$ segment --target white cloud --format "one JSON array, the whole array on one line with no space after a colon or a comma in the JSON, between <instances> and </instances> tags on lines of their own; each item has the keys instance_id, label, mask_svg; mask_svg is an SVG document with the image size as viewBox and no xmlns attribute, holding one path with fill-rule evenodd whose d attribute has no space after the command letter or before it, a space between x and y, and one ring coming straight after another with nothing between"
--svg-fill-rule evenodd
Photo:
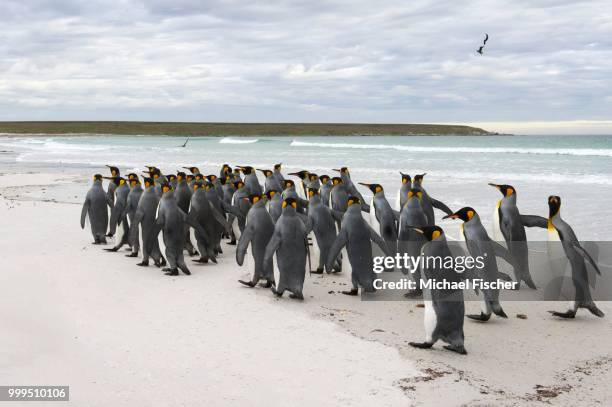
<instances>
[{"instance_id":1,"label":"white cloud","mask_svg":"<svg viewBox=\"0 0 612 407\"><path fill-rule=\"evenodd\" d=\"M612 79L612 20L606 0L583 1L499 1L443 2L430 0L418 2L389 1L263 2L178 0L58 1L27 1L6 0L0 3L0 73L0 120L55 119L106 119L223 121L450 122L556 122L609 120ZM483 57L474 53L486 31L491 36Z\"/></svg>"}]
</instances>

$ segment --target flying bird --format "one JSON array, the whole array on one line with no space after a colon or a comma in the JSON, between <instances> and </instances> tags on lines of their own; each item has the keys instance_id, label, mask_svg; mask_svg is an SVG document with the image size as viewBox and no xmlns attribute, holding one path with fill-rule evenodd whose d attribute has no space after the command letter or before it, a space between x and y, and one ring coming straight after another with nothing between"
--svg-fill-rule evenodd
<instances>
[{"instance_id":1,"label":"flying bird","mask_svg":"<svg viewBox=\"0 0 612 407\"><path fill-rule=\"evenodd\" d=\"M486 33L485 32L485 37L483 43L483 45L478 48L477 53L480 53L478 54L483 55L483 50L489 38L488 34Z\"/></svg>"},{"instance_id":2,"label":"flying bird","mask_svg":"<svg viewBox=\"0 0 612 407\"><path fill-rule=\"evenodd\" d=\"M187 144L189 140L189 135L186 140L182 146L183 148L186 147Z\"/></svg>"}]
</instances>

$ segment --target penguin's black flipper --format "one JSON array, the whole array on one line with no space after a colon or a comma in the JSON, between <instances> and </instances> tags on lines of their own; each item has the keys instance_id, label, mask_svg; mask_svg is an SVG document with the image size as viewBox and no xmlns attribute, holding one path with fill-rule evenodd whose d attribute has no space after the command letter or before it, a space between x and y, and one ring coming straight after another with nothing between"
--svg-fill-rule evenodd
<instances>
[{"instance_id":1,"label":"penguin's black flipper","mask_svg":"<svg viewBox=\"0 0 612 407\"><path fill-rule=\"evenodd\" d=\"M279 248L281 241L280 233L280 229L275 229L275 230L271 238L266 247L264 258L264 263L272 260L275 252Z\"/></svg>"},{"instance_id":2,"label":"penguin's black flipper","mask_svg":"<svg viewBox=\"0 0 612 407\"><path fill-rule=\"evenodd\" d=\"M572 242L572 246L575 251L579 254L594 268L597 273L597 274L601 275L601 271L596 263L587 251L577 242Z\"/></svg>"},{"instance_id":3,"label":"penguin's black flipper","mask_svg":"<svg viewBox=\"0 0 612 407\"><path fill-rule=\"evenodd\" d=\"M392 254L385 241L371 226L367 225L368 228L370 232L370 236L372 240L373 241L380 247L387 256L392 256Z\"/></svg>"},{"instance_id":4,"label":"penguin's black flipper","mask_svg":"<svg viewBox=\"0 0 612 407\"><path fill-rule=\"evenodd\" d=\"M82 208L80 222L81 228L84 229L85 225L86 218L88 213L88 211L90 204L90 200L88 196L85 200L85 201Z\"/></svg>"},{"instance_id":5,"label":"penguin's black flipper","mask_svg":"<svg viewBox=\"0 0 612 407\"><path fill-rule=\"evenodd\" d=\"M431 203L433 207L440 210L444 212L448 215L452 215L453 211L446 205L442 202L435 199L430 196L429 198Z\"/></svg>"},{"instance_id":6,"label":"penguin's black flipper","mask_svg":"<svg viewBox=\"0 0 612 407\"><path fill-rule=\"evenodd\" d=\"M326 267L329 271L332 269L334 264L342 249L348 242L348 237L346 231L340 230L329 251L328 256L326 260Z\"/></svg>"},{"instance_id":7,"label":"penguin's black flipper","mask_svg":"<svg viewBox=\"0 0 612 407\"><path fill-rule=\"evenodd\" d=\"M218 211L211 202L209 202L212 212L214 219L222 225L225 231L228 235L231 231L231 226L227 221L223 215L223 214Z\"/></svg>"},{"instance_id":8,"label":"penguin's black flipper","mask_svg":"<svg viewBox=\"0 0 612 407\"><path fill-rule=\"evenodd\" d=\"M179 212L183 218L184 221L195 230L195 231L204 242L205 245L210 245L210 238L208 234L204 228L200 224L197 220L197 216L195 212L190 211L189 216L183 211L179 208Z\"/></svg>"},{"instance_id":9,"label":"penguin's black flipper","mask_svg":"<svg viewBox=\"0 0 612 407\"><path fill-rule=\"evenodd\" d=\"M254 235L254 229L251 223L248 223L239 239L236 250L236 261L240 267L243 265L245 256L249 245Z\"/></svg>"},{"instance_id":10,"label":"penguin's black flipper","mask_svg":"<svg viewBox=\"0 0 612 407\"><path fill-rule=\"evenodd\" d=\"M513 267L516 275L516 262L514 258L506 248L497 242L493 240L490 240L491 244L494 250L494 253L496 257L500 257Z\"/></svg>"},{"instance_id":11,"label":"penguin's black flipper","mask_svg":"<svg viewBox=\"0 0 612 407\"><path fill-rule=\"evenodd\" d=\"M344 214L343 212L333 209L330 208L330 211L335 221L340 222L342 221Z\"/></svg>"},{"instance_id":12,"label":"penguin's black flipper","mask_svg":"<svg viewBox=\"0 0 612 407\"><path fill-rule=\"evenodd\" d=\"M526 227L532 227L547 228L548 226L548 220L545 218L540 216L534 215L520 215L521 220L522 224Z\"/></svg>"}]
</instances>

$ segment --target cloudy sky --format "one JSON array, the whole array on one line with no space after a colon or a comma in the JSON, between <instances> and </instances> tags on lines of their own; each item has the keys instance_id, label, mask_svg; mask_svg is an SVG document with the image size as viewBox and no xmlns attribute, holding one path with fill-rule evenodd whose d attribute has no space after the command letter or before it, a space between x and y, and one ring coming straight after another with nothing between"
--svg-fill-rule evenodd
<instances>
[{"instance_id":1,"label":"cloudy sky","mask_svg":"<svg viewBox=\"0 0 612 407\"><path fill-rule=\"evenodd\" d=\"M313 1L95 0L1 0L0 7L0 120L161 120L166 121L476 123L493 130L528 132L554 132L612 133L612 6L609 1L539 0L425 1ZM474 53L487 32L491 36L483 56Z\"/></svg>"}]
</instances>

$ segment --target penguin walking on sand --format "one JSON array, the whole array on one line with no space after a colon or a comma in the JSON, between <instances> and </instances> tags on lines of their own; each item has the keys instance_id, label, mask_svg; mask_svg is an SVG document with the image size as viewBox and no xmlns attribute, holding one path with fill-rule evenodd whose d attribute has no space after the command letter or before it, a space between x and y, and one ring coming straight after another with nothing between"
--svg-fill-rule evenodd
<instances>
[{"instance_id":1,"label":"penguin walking on sand","mask_svg":"<svg viewBox=\"0 0 612 407\"><path fill-rule=\"evenodd\" d=\"M467 354L464 344L464 333L463 329L465 308L462 289L445 289L429 288L425 287L423 291L425 338L425 342L409 342L411 346L424 349L431 348L439 339L447 343L443 348L462 354ZM427 242L423 247L422 254L425 258L438 258L443 259L453 256L448 246L444 232L439 226L426 226L415 230L424 235ZM458 283L461 279L460 275L446 262L431 261L433 262L421 262L423 280L424 284L430 280L434 283L443 281Z\"/></svg>"},{"instance_id":2,"label":"penguin walking on sand","mask_svg":"<svg viewBox=\"0 0 612 407\"><path fill-rule=\"evenodd\" d=\"M427 226L427 217L423 208L423 191L412 189L407 192L407 199L400 213L398 233L398 252L416 258L420 255L422 247L426 240L423 234L417 232L414 228L418 228ZM420 287L421 277L421 272L419 268L410 270L412 277L416 284L416 288L405 294L408 297L419 297L423 294ZM409 271L402 268L402 272L406 273Z\"/></svg>"},{"instance_id":3,"label":"penguin walking on sand","mask_svg":"<svg viewBox=\"0 0 612 407\"><path fill-rule=\"evenodd\" d=\"M223 187L223 206L225 209L228 224L231 225L235 222L236 218L235 215L227 211L227 207L228 208L232 206L233 195L236 190L232 181L231 173L228 173L225 177L225 181L222 181ZM230 245L237 245L237 239L230 225L230 230L229 234L230 242L227 243Z\"/></svg>"},{"instance_id":4,"label":"penguin walking on sand","mask_svg":"<svg viewBox=\"0 0 612 407\"><path fill-rule=\"evenodd\" d=\"M133 223L130 226L130 240L138 239L139 227L141 232L142 246L142 261L136 265L143 266L149 266L149 257L153 258L156 267L160 267L166 264L164 257L162 256L156 232L155 221L159 200L153 178L147 177L143 179L144 185L144 190L138 203Z\"/></svg>"},{"instance_id":5,"label":"penguin walking on sand","mask_svg":"<svg viewBox=\"0 0 612 407\"><path fill-rule=\"evenodd\" d=\"M504 277L506 277L502 279L507 280L509 276L502 275L499 271L497 263L496 256L502 257L512 264L512 260L511 256L506 249L490 238L481 222L480 218L476 211L470 207L465 207L452 214L444 217L443 219L459 219L464 222L460 227L460 233L465 240L468 251L472 258L481 258L484 263L484 267L476 272L476 276L487 282L495 282ZM503 318L508 318L501 306L499 299L499 289L484 289L482 307L480 315L472 314L468 314L467 317L476 320L484 322L488 321L492 313Z\"/></svg>"},{"instance_id":6,"label":"penguin walking on sand","mask_svg":"<svg viewBox=\"0 0 612 407\"><path fill-rule=\"evenodd\" d=\"M187 183L185 172L178 172L176 176L176 187L172 188L174 192L179 208L185 213L189 213L189 211L192 195L192 191ZM185 236L185 248L190 256L194 256L198 254L191 240L190 230L187 224L185 226L184 234Z\"/></svg>"},{"instance_id":7,"label":"penguin walking on sand","mask_svg":"<svg viewBox=\"0 0 612 407\"><path fill-rule=\"evenodd\" d=\"M123 245L128 243L129 227L127 217L127 200L130 190L130 188L123 177L114 177L110 180L115 184L116 184L114 205L111 210L111 215L109 225L109 230L106 237L111 237L115 235L118 226L119 228L119 233L115 239L116 243L114 247L106 250L108 251L115 252L119 250Z\"/></svg>"},{"instance_id":8,"label":"penguin walking on sand","mask_svg":"<svg viewBox=\"0 0 612 407\"><path fill-rule=\"evenodd\" d=\"M174 276L178 275L179 268L186 275L192 274L185 263L183 251L185 244L185 237L184 230L185 226L189 221L187 214L181 210L169 183L166 182L161 185L162 191L162 195L157 212L155 236L163 231L163 239L165 246L165 250L168 267L161 270L167 275ZM191 222L191 226L205 239L207 239L207 235L204 229L197 223Z\"/></svg>"},{"instance_id":9,"label":"penguin walking on sand","mask_svg":"<svg viewBox=\"0 0 612 407\"><path fill-rule=\"evenodd\" d=\"M265 259L265 254L267 246L274 232L275 227L271 217L265 207L266 203L262 197L257 195L250 195L248 198L252 206L248 212L247 217L246 226L237 246L236 253L236 260L238 265L242 266L249 246L251 247L251 253L255 263L253 275L251 281L237 280L242 284L248 287L255 287L261 279L267 280L263 287L271 288L274 282L274 271L272 258Z\"/></svg>"},{"instance_id":10,"label":"penguin walking on sand","mask_svg":"<svg viewBox=\"0 0 612 407\"><path fill-rule=\"evenodd\" d=\"M589 278L585 261L601 276L601 271L591 256L581 245L571 226L561 218L560 210L561 206L561 198L557 195L548 197L549 215L548 219L534 216L525 216L523 220L528 227L540 227L548 229L548 252L550 261L553 262L555 254L562 251L569 261L571 269L571 279L575 290L574 299L570 304L569 309L565 312L549 311L552 315L563 318L574 318L579 308L585 308L598 317L604 317L604 313L598 308L592 298L589 285Z\"/></svg>"},{"instance_id":11,"label":"penguin walking on sand","mask_svg":"<svg viewBox=\"0 0 612 407\"><path fill-rule=\"evenodd\" d=\"M320 184L319 192L320 194L320 198L324 206L330 207L330 195L333 185L329 176L324 174L324 175L319 176Z\"/></svg>"},{"instance_id":12,"label":"penguin walking on sand","mask_svg":"<svg viewBox=\"0 0 612 407\"><path fill-rule=\"evenodd\" d=\"M282 194L278 191L272 189L266 192L266 196L267 200L266 207L271 217L274 224L275 224L282 213L282 203L283 201Z\"/></svg>"},{"instance_id":13,"label":"penguin walking on sand","mask_svg":"<svg viewBox=\"0 0 612 407\"><path fill-rule=\"evenodd\" d=\"M400 172L401 178L401 186L398 192L396 199L396 210L401 211L405 204L407 200L407 194L410 189L412 189L412 180L410 175Z\"/></svg>"},{"instance_id":14,"label":"penguin walking on sand","mask_svg":"<svg viewBox=\"0 0 612 407\"><path fill-rule=\"evenodd\" d=\"M219 197L213 184L209 182L203 182L204 189L208 200L210 204L215 210L215 218L212 222L213 232L208 237L212 245L213 245L215 254L219 254L223 253L221 246L221 241L223 234L230 231L229 225L224 219L225 208L230 209L230 207L226 207L223 202Z\"/></svg>"},{"instance_id":15,"label":"penguin walking on sand","mask_svg":"<svg viewBox=\"0 0 612 407\"><path fill-rule=\"evenodd\" d=\"M314 233L319 251L319 257L318 266L314 274L322 274L326 267L326 263L329 256L329 252L337 236L335 218L342 220L342 213L334 211L324 205L318 190L309 187L308 193L310 198L308 209L308 217L310 221L310 227ZM327 273L337 272L341 272L341 262L339 257L334 264L332 269L326 269Z\"/></svg>"},{"instance_id":16,"label":"penguin walking on sand","mask_svg":"<svg viewBox=\"0 0 612 407\"><path fill-rule=\"evenodd\" d=\"M431 226L435 224L434 208L439 209L447 215L454 213L449 207L442 202L431 197L422 186L424 177L427 173L415 175L412 184L412 188L422 192L423 194L421 201L422 203L423 209L427 217L427 224Z\"/></svg>"},{"instance_id":17,"label":"penguin walking on sand","mask_svg":"<svg viewBox=\"0 0 612 407\"><path fill-rule=\"evenodd\" d=\"M517 194L515 188L509 185L499 185L490 183L489 185L499 190L504 197L497 204L493 216L493 236L496 241L505 241L508 249L514 260L515 270L515 279L519 284L515 287L519 288L522 280L529 288L536 289L536 286L530 274L529 267L529 258L527 241L525 229L521 215L516 204L517 198Z\"/></svg>"},{"instance_id":18,"label":"penguin walking on sand","mask_svg":"<svg viewBox=\"0 0 612 407\"><path fill-rule=\"evenodd\" d=\"M198 181L193 185L194 191L191 198L191 202L188 217L191 224L198 224L205 230L206 234L204 235L195 230L194 234L200 255L200 258L193 261L199 263L207 263L210 259L213 263L217 263L215 249L220 243L221 236L219 230L222 228L226 230L229 229L229 225L221 213L212 205L207 196L207 192L202 181Z\"/></svg>"},{"instance_id":19,"label":"penguin walking on sand","mask_svg":"<svg viewBox=\"0 0 612 407\"><path fill-rule=\"evenodd\" d=\"M306 260L308 247L307 238L308 231L307 227L297 214L297 201L293 198L286 198L283 202L283 210L281 216L276 223L274 228L274 232L265 250L264 263L271 262L275 252L279 273L279 277L275 287L271 287L273 292L278 297L282 296L285 291L291 291L290 298L303 300L303 287L306 271Z\"/></svg>"},{"instance_id":20,"label":"penguin walking on sand","mask_svg":"<svg viewBox=\"0 0 612 407\"><path fill-rule=\"evenodd\" d=\"M130 185L130 191L127 198L127 205L126 209L129 223L131 226L135 221L138 204L143 193L143 190L139 179L136 174L130 174L128 181ZM138 233L135 237L128 232L128 243L131 248L131 253L125 256L128 257L137 257L139 252L140 246Z\"/></svg>"},{"instance_id":21,"label":"penguin walking on sand","mask_svg":"<svg viewBox=\"0 0 612 407\"><path fill-rule=\"evenodd\" d=\"M266 177L264 185L264 193L268 192L270 190L282 191L282 185L280 181L274 176L274 172L270 170L264 169L258 169L258 171L261 171L264 175Z\"/></svg>"},{"instance_id":22,"label":"penguin walking on sand","mask_svg":"<svg viewBox=\"0 0 612 407\"><path fill-rule=\"evenodd\" d=\"M378 234L365 220L361 215L362 206L358 197L350 196L347 203L348 207L342 219L341 228L329 252L327 260L327 269L331 270L342 249L346 247L349 261L352 271L351 275L352 287L350 291L341 291L346 295L357 295L360 286L366 292L375 292L374 286L375 274L373 270L373 259L372 242L376 243L383 251L387 255L391 255L384 241Z\"/></svg>"},{"instance_id":23,"label":"penguin walking on sand","mask_svg":"<svg viewBox=\"0 0 612 407\"><path fill-rule=\"evenodd\" d=\"M108 225L108 210L107 195L103 188L103 178L101 174L95 174L93 177L93 183L90 189L87 193L82 208L80 220L81 228L84 229L86 218L89 218L90 227L94 240L93 244L106 244L106 233Z\"/></svg>"},{"instance_id":24,"label":"penguin walking on sand","mask_svg":"<svg viewBox=\"0 0 612 407\"><path fill-rule=\"evenodd\" d=\"M373 194L370 205L370 224L380 235L385 241L388 249L394 254L397 250L398 231L397 224L399 214L392 209L385 195L383 187L379 184L374 184L358 183L369 189Z\"/></svg>"},{"instance_id":25,"label":"penguin walking on sand","mask_svg":"<svg viewBox=\"0 0 612 407\"><path fill-rule=\"evenodd\" d=\"M249 192L242 180L234 183L235 191L232 198L231 208L233 208L233 214L235 215L236 221L231 224L233 232L237 239L239 238L245 227L246 223L246 217L251 205L248 200Z\"/></svg>"}]
</instances>

